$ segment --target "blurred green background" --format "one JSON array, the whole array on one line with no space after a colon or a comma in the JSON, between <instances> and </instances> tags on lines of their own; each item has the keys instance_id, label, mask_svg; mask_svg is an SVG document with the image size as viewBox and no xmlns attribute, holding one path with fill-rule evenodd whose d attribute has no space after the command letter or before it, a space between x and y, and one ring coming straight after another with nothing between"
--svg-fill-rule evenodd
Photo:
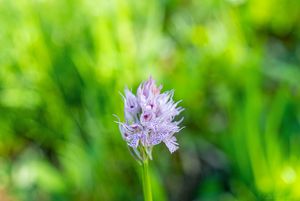
<instances>
[{"instance_id":1,"label":"blurred green background","mask_svg":"<svg viewBox=\"0 0 300 201\"><path fill-rule=\"evenodd\" d=\"M121 0L20 0L16 1L0 0L0 201L143 201L138 165L131 156L118 130L113 113L122 116L123 103L119 93L126 86L135 90L139 83L151 75L168 90L175 88L175 100L182 100L185 129L177 135L181 148L171 156L165 146L157 146L154 150L154 159L151 164L154 200L159 201L296 201L300 199L300 1L294 0L159 0L147 1Z\"/></svg>"}]
</instances>

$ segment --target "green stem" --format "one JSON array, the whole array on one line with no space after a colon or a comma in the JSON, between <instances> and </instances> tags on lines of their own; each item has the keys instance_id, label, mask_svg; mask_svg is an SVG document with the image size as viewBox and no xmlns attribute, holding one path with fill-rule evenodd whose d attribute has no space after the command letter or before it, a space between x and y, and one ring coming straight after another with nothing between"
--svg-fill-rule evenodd
<instances>
[{"instance_id":1,"label":"green stem","mask_svg":"<svg viewBox=\"0 0 300 201\"><path fill-rule=\"evenodd\" d=\"M144 201L152 201L151 183L150 178L149 171L149 167L148 160L144 160L146 161L143 161L142 168L142 173L143 185L144 197Z\"/></svg>"}]
</instances>

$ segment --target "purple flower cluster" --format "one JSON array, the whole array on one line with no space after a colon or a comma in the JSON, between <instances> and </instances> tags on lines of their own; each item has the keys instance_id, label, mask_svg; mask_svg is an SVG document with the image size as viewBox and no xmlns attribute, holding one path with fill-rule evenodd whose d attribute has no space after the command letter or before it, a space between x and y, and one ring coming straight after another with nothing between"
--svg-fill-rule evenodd
<instances>
[{"instance_id":1,"label":"purple flower cluster","mask_svg":"<svg viewBox=\"0 0 300 201\"><path fill-rule=\"evenodd\" d=\"M125 116L125 122L118 121L120 131L124 140L126 141L128 145L133 151L132 153L141 160L145 160L147 156L151 159L151 155L153 146L161 143L162 141L166 145L170 152L172 153L178 149L178 144L174 134L180 131L182 129L178 126L183 119L176 121L173 119L182 112L183 108L177 106L180 101L176 103L173 100L174 90L160 93L162 86L157 87L154 80L150 77L146 82L141 83L138 88L136 97L127 87L125 90L125 96L123 96L125 107L124 106Z\"/></svg>"}]
</instances>

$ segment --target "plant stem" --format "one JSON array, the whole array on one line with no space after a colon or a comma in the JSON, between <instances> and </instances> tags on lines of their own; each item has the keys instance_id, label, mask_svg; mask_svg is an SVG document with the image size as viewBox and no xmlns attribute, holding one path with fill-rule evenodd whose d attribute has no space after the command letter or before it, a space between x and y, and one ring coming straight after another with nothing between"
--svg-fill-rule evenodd
<instances>
[{"instance_id":1,"label":"plant stem","mask_svg":"<svg viewBox=\"0 0 300 201\"><path fill-rule=\"evenodd\" d=\"M144 201L152 201L152 199L151 184L149 172L149 168L148 159L147 159L143 161L142 168L142 173L143 185L144 197Z\"/></svg>"}]
</instances>

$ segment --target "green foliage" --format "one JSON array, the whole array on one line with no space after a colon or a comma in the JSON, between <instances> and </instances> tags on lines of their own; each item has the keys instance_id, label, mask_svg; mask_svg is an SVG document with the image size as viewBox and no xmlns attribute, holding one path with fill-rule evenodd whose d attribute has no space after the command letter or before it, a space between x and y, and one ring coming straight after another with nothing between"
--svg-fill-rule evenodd
<instances>
[{"instance_id":1,"label":"green foliage","mask_svg":"<svg viewBox=\"0 0 300 201\"><path fill-rule=\"evenodd\" d=\"M163 146L154 150L154 160L151 164L153 200L212 200L229 201L268 200L300 200L300 160L300 91L299 87L300 73L299 64L300 60L299 37L300 2L291 0L229 0L225 1L211 0L191 1L75 0L58 1L32 0L22 0L18 1L0 0L0 198L6 200L73 200L130 201L143 199L139 168L121 138L113 114L122 114L123 105L119 92L126 86L135 89L140 82L151 75L164 85L164 89L176 89L175 100L182 99L186 127L179 135L180 150L171 156Z\"/></svg>"}]
</instances>

